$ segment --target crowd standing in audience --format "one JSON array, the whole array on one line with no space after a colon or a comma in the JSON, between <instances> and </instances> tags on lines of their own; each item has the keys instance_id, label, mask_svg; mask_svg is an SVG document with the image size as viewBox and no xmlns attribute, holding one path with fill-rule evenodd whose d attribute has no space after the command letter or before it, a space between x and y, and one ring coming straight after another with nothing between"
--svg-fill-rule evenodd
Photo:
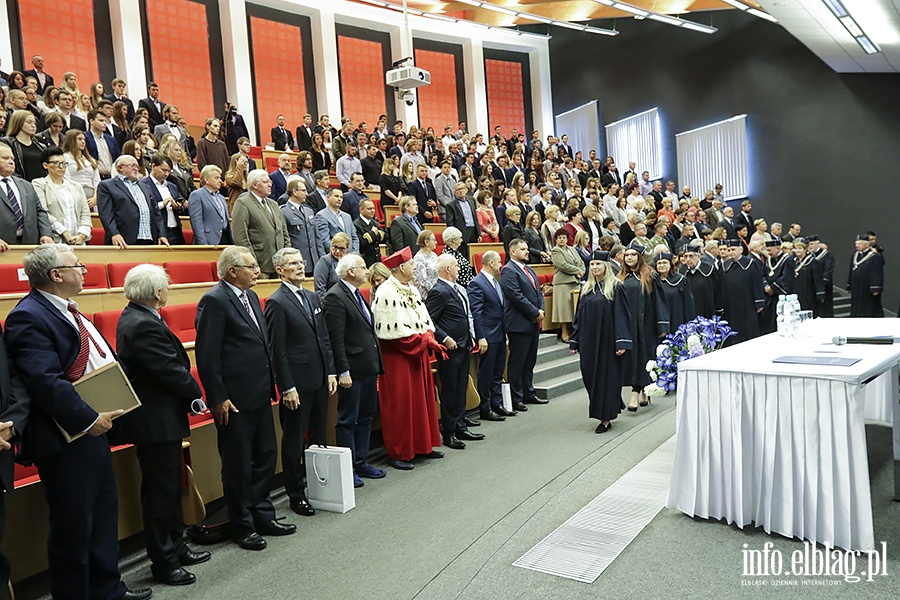
<instances>
[{"instance_id":1,"label":"crowd standing in audience","mask_svg":"<svg viewBox=\"0 0 900 600\"><path fill-rule=\"evenodd\" d=\"M135 444L144 480L141 496L152 576L159 582L180 586L197 580L185 567L210 559L208 552L194 552L182 542L180 440L188 435L185 404L201 394L180 343L159 315L168 298L168 280L162 268L143 264L128 273L116 342L118 357L71 300L81 291L85 271L72 249L91 241L91 211L97 209L109 246L185 244L181 216L189 218L194 244L224 245L217 267L220 282L202 297L196 314L198 374L217 427L224 493L233 540L245 550L262 550L267 535L290 535L297 527L277 520L269 495L278 451L270 403L279 397L285 486L293 512L310 517L303 461L305 443L325 443L327 397L338 395L337 444L351 449L355 487L387 475L368 461L372 422L379 411L390 466L409 471L419 456L438 460L442 444L455 450L486 436L469 431L481 423L465 415L469 357L477 353L480 420L500 422L540 403L532 381L541 326L549 319L578 354L597 434L608 431L623 408L621 386L631 386L630 412L648 404L646 366L662 336L696 316L724 316L738 333L731 344L774 331L778 296L793 293L817 316L833 316L834 255L815 234L802 238L800 223L768 225L745 199L736 215L717 183L699 199L670 181L654 181L632 161L621 175L613 158L574 152L566 137L494 130L490 138L446 124L442 136L380 116L374 129L343 117L338 131L327 116L304 115L294 134L281 114L269 133L279 156L274 171L256 167L245 122L234 105L226 103L224 115L207 119L195 143L176 105L164 102L154 81L135 108L123 79L89 85L90 94L79 93L76 73L65 73L58 89L37 55L30 71L10 73L2 98L0 153L0 253L17 244L44 244L24 259L32 291L8 317L6 339L11 359L21 373L0 394L0 474L8 490L9 441L27 440L19 460L36 464L47 491L52 528L49 548L51 589L89 589L94 597L147 598L151 590L126 590L118 574L115 490L107 438ZM119 359L145 406L120 420L90 410L71 385L85 374ZM852 316L882 316L884 253L872 231L858 236L848 278ZM545 320L545 293L533 265L553 265L552 315ZM282 281L262 310L252 289L261 276ZM477 275L470 262L469 244L502 243L504 252L484 251ZM436 359L441 383L440 420L430 364ZM502 407L503 369L507 369L513 410ZM88 433L67 445L52 418L69 434ZM75 503L68 492L75 486L89 491ZM380 222L388 206L399 213ZM315 294L303 288L311 275Z\"/></svg>"}]
</instances>

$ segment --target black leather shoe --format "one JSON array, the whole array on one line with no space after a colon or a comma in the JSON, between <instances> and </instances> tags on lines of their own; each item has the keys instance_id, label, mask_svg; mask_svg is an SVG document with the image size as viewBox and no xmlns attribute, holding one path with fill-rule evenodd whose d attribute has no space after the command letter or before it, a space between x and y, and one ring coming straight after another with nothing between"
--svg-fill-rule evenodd
<instances>
[{"instance_id":1,"label":"black leather shoe","mask_svg":"<svg viewBox=\"0 0 900 600\"><path fill-rule=\"evenodd\" d=\"M499 422L505 421L505 417L500 415L493 411L483 415L480 417L482 421L486 421Z\"/></svg>"},{"instance_id":2,"label":"black leather shoe","mask_svg":"<svg viewBox=\"0 0 900 600\"><path fill-rule=\"evenodd\" d=\"M524 403L527 404L543 405L549 403L549 400L541 399L540 399L536 397L530 399L524 400Z\"/></svg>"},{"instance_id":3,"label":"black leather shoe","mask_svg":"<svg viewBox=\"0 0 900 600\"><path fill-rule=\"evenodd\" d=\"M196 576L179 566L175 568L164 571L153 571L153 579L160 583L172 586L190 585L196 582Z\"/></svg>"},{"instance_id":4,"label":"black leather shoe","mask_svg":"<svg viewBox=\"0 0 900 600\"><path fill-rule=\"evenodd\" d=\"M434 450L430 453L423 456L426 458L431 459L440 459L444 457L444 453L438 450Z\"/></svg>"},{"instance_id":5,"label":"black leather shoe","mask_svg":"<svg viewBox=\"0 0 900 600\"><path fill-rule=\"evenodd\" d=\"M283 536L290 535L296 532L297 528L295 524L287 523L282 523L276 519L269 522L263 523L256 526L257 532L262 535L269 536Z\"/></svg>"},{"instance_id":6,"label":"black leather shoe","mask_svg":"<svg viewBox=\"0 0 900 600\"><path fill-rule=\"evenodd\" d=\"M414 468L414 464L412 462L408 461L394 459L390 459L388 462L390 466L396 469L401 470L411 470Z\"/></svg>"},{"instance_id":7,"label":"black leather shoe","mask_svg":"<svg viewBox=\"0 0 900 600\"><path fill-rule=\"evenodd\" d=\"M473 433L467 430L456 433L456 438L460 440L474 441L483 440L486 435L478 433Z\"/></svg>"},{"instance_id":8,"label":"black leather shoe","mask_svg":"<svg viewBox=\"0 0 900 600\"><path fill-rule=\"evenodd\" d=\"M464 417L464 422L467 427L477 427L481 425L480 421L468 417Z\"/></svg>"},{"instance_id":9,"label":"black leather shoe","mask_svg":"<svg viewBox=\"0 0 900 600\"><path fill-rule=\"evenodd\" d=\"M595 430L595 433L599 434L607 432L611 429L611 423L607 423L607 424L600 423Z\"/></svg>"},{"instance_id":10,"label":"black leather shoe","mask_svg":"<svg viewBox=\"0 0 900 600\"><path fill-rule=\"evenodd\" d=\"M514 403L514 410L518 412L527 412L528 410L527 406L524 403L520 402L518 403Z\"/></svg>"},{"instance_id":11,"label":"black leather shoe","mask_svg":"<svg viewBox=\"0 0 900 600\"><path fill-rule=\"evenodd\" d=\"M267 545L267 541L257 533L253 532L242 537L239 536L234 538L234 541L242 548L247 550L258 551L265 549Z\"/></svg>"},{"instance_id":12,"label":"black leather shoe","mask_svg":"<svg viewBox=\"0 0 900 600\"><path fill-rule=\"evenodd\" d=\"M303 516L314 516L316 513L315 509L311 506L306 498L302 498L298 500L291 500L290 505L291 509L296 513Z\"/></svg>"},{"instance_id":13,"label":"black leather shoe","mask_svg":"<svg viewBox=\"0 0 900 600\"><path fill-rule=\"evenodd\" d=\"M126 594L121 598L124 600L146 600L152 597L152 589L148 588L141 588L139 589L126 589Z\"/></svg>"},{"instance_id":14,"label":"black leather shoe","mask_svg":"<svg viewBox=\"0 0 900 600\"><path fill-rule=\"evenodd\" d=\"M515 411L509 411L501 406L493 410L494 414L504 417L513 417L518 415Z\"/></svg>"},{"instance_id":15,"label":"black leather shoe","mask_svg":"<svg viewBox=\"0 0 900 600\"><path fill-rule=\"evenodd\" d=\"M206 562L211 559L211 553L207 551L194 551L190 549L178 556L179 563L183 566L190 566Z\"/></svg>"},{"instance_id":16,"label":"black leather shoe","mask_svg":"<svg viewBox=\"0 0 900 600\"><path fill-rule=\"evenodd\" d=\"M455 449L461 450L466 448L466 445L455 436L451 435L443 438L444 445L450 448Z\"/></svg>"}]
</instances>

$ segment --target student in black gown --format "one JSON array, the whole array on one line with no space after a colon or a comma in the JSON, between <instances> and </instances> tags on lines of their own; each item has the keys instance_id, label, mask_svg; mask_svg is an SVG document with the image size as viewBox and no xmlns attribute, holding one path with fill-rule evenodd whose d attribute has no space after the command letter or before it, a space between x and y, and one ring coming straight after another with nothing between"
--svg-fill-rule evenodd
<instances>
[{"instance_id":1,"label":"student in black gown","mask_svg":"<svg viewBox=\"0 0 900 600\"><path fill-rule=\"evenodd\" d=\"M647 406L650 402L644 391L644 387L652 382L646 367L647 362L656 357L656 349L660 341L670 330L668 308L658 275L643 261L643 246L634 242L629 245L624 254L624 263L618 275L623 284L631 319L631 336L633 349L626 358L624 385L633 387L628 410L635 413L639 406Z\"/></svg>"},{"instance_id":2,"label":"student in black gown","mask_svg":"<svg viewBox=\"0 0 900 600\"><path fill-rule=\"evenodd\" d=\"M705 254L703 250L703 241L695 240L686 247L682 258L684 267L682 271L691 289L696 314L708 318L723 314L723 293L721 272L711 263L701 260L701 254Z\"/></svg>"},{"instance_id":3,"label":"student in black gown","mask_svg":"<svg viewBox=\"0 0 900 600\"><path fill-rule=\"evenodd\" d=\"M667 252L662 252L656 255L655 269L660 278L661 287L665 295L669 310L670 331L674 331L681 325L694 319L697 315L695 309L692 291L685 277L674 269L672 265L674 256Z\"/></svg>"},{"instance_id":4,"label":"student in black gown","mask_svg":"<svg viewBox=\"0 0 900 600\"><path fill-rule=\"evenodd\" d=\"M759 326L762 334L772 333L776 331L776 311L779 295L793 294L794 271L795 267L792 257L782 249L780 240L766 240L766 250L769 256L766 263L764 275L764 291L766 298L764 309L760 314Z\"/></svg>"},{"instance_id":5,"label":"student in black gown","mask_svg":"<svg viewBox=\"0 0 900 600\"><path fill-rule=\"evenodd\" d=\"M763 289L763 275L761 266L758 260L743 255L739 240L729 240L730 258L723 263L722 272L723 287L725 292L724 311L724 318L737 334L726 340L725 345L729 346L760 336L758 315L763 309L765 302L765 295Z\"/></svg>"},{"instance_id":6,"label":"student in black gown","mask_svg":"<svg viewBox=\"0 0 900 600\"><path fill-rule=\"evenodd\" d=\"M881 295L884 284L884 261L883 254L872 248L868 235L858 235L855 243L856 251L852 257L848 281L848 290L851 294L851 317L884 317Z\"/></svg>"},{"instance_id":7,"label":"student in black gown","mask_svg":"<svg viewBox=\"0 0 900 600\"><path fill-rule=\"evenodd\" d=\"M810 310L815 314L821 302L824 298L824 283L822 275L822 266L808 250L808 245L804 238L795 238L792 243L795 261L794 292L797 296L802 310Z\"/></svg>"},{"instance_id":8,"label":"student in black gown","mask_svg":"<svg viewBox=\"0 0 900 600\"><path fill-rule=\"evenodd\" d=\"M809 245L809 251L822 266L822 275L824 290L824 296L814 312L815 317L830 318L834 317L833 293L833 287L835 263L834 255L821 243L818 235L811 235L806 238Z\"/></svg>"},{"instance_id":9,"label":"student in black gown","mask_svg":"<svg viewBox=\"0 0 900 600\"><path fill-rule=\"evenodd\" d=\"M625 406L622 400L622 377L626 351L632 349L630 317L622 283L615 275L608 263L609 253L597 250L592 253L586 282L582 287L569 344L571 351L580 353L580 364L583 381L589 397L589 418L601 420L594 432L603 433L611 429L611 420L615 419Z\"/></svg>"}]
</instances>

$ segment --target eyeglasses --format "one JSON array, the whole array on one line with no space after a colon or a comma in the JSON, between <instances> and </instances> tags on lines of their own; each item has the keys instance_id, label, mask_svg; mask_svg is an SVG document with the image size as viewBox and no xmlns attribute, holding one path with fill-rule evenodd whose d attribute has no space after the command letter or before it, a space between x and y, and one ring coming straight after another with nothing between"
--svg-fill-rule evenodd
<instances>
[{"instance_id":1,"label":"eyeglasses","mask_svg":"<svg viewBox=\"0 0 900 600\"><path fill-rule=\"evenodd\" d=\"M250 269L252 271L261 269L260 268L258 264L246 265L241 264L243 265L235 265L235 268L243 267L244 268Z\"/></svg>"},{"instance_id":2,"label":"eyeglasses","mask_svg":"<svg viewBox=\"0 0 900 600\"><path fill-rule=\"evenodd\" d=\"M51 268L46 272L49 277L50 272L56 269L78 269L85 273L87 272L87 266L84 264L78 263L74 265L63 265Z\"/></svg>"},{"instance_id":3,"label":"eyeglasses","mask_svg":"<svg viewBox=\"0 0 900 600\"><path fill-rule=\"evenodd\" d=\"M298 267L305 266L305 262L301 261L293 261L286 263L286 266L293 267Z\"/></svg>"},{"instance_id":4,"label":"eyeglasses","mask_svg":"<svg viewBox=\"0 0 900 600\"><path fill-rule=\"evenodd\" d=\"M347 250L349 248L347 247L331 245L333 250L337 250L343 252Z\"/></svg>"}]
</instances>

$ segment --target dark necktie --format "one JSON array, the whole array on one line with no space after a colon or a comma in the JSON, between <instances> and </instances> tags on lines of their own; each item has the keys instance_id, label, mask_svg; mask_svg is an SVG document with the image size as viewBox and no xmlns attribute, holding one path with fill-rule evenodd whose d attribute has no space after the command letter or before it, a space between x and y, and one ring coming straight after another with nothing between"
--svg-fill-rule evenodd
<instances>
[{"instance_id":1,"label":"dark necktie","mask_svg":"<svg viewBox=\"0 0 900 600\"><path fill-rule=\"evenodd\" d=\"M80 348L75 360L65 374L65 378L71 382L78 381L84 374L88 363L89 355L89 338L102 357L105 358L106 354L89 334L85 326L77 307L74 303L69 303L67 309L74 317L77 324L80 341Z\"/></svg>"},{"instance_id":2,"label":"dark necktie","mask_svg":"<svg viewBox=\"0 0 900 600\"><path fill-rule=\"evenodd\" d=\"M256 325L257 329L261 331L260 327L255 314L252 309L249 302L246 292L241 292L240 297L245 309L249 314L254 324Z\"/></svg>"},{"instance_id":3,"label":"dark necktie","mask_svg":"<svg viewBox=\"0 0 900 600\"><path fill-rule=\"evenodd\" d=\"M3 178L3 181L7 188L7 193L8 199L16 220L17 230L24 230L24 216L12 186L12 182L10 178Z\"/></svg>"},{"instance_id":4,"label":"dark necktie","mask_svg":"<svg viewBox=\"0 0 900 600\"><path fill-rule=\"evenodd\" d=\"M495 278L491 279L495 292L497 293L501 306L505 305L504 301L504 297L501 289L499 284Z\"/></svg>"},{"instance_id":5,"label":"dark necktie","mask_svg":"<svg viewBox=\"0 0 900 600\"><path fill-rule=\"evenodd\" d=\"M360 291L356 288L355 293L357 301L367 321L367 322L371 324L371 317L367 308L366 307L365 301Z\"/></svg>"},{"instance_id":6,"label":"dark necktie","mask_svg":"<svg viewBox=\"0 0 900 600\"><path fill-rule=\"evenodd\" d=\"M298 299L306 314L310 321L313 321L311 312L310 308L308 304L305 300L303 296L302 290L298 289L296 293Z\"/></svg>"}]
</instances>

